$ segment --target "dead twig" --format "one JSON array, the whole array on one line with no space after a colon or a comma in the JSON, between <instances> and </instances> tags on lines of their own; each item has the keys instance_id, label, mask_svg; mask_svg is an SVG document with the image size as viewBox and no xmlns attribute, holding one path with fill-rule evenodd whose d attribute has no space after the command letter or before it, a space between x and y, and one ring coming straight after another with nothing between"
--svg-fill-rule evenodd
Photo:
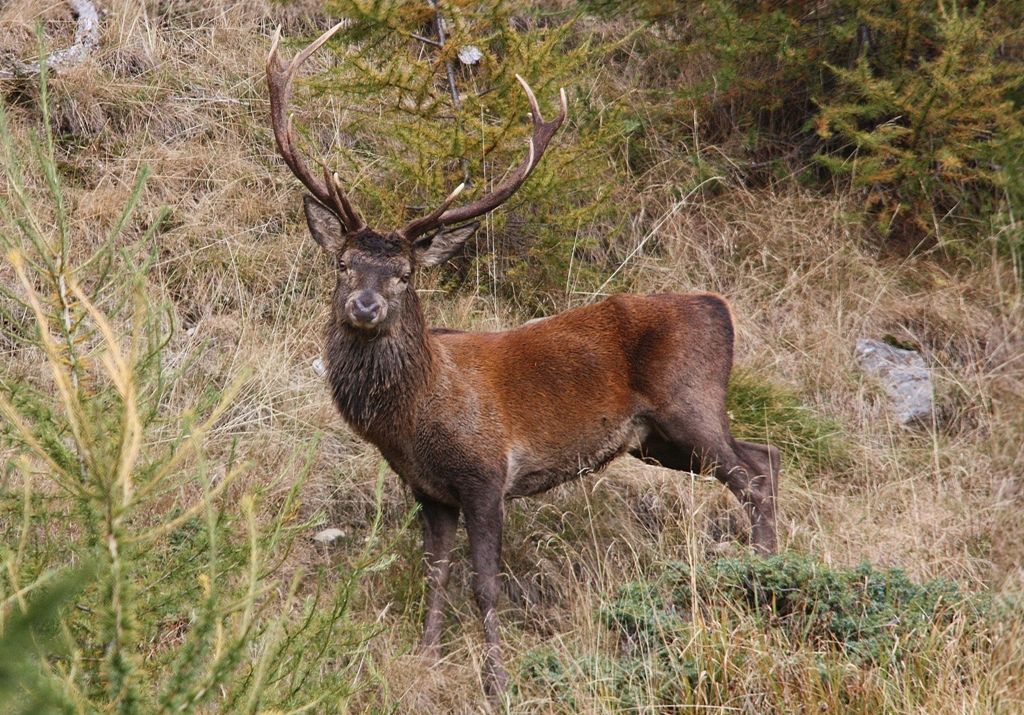
<instances>
[{"instance_id":1,"label":"dead twig","mask_svg":"<svg viewBox=\"0 0 1024 715\"><path fill-rule=\"evenodd\" d=\"M99 42L99 14L91 0L65 0L78 20L73 43L69 47L52 52L45 60L46 67L54 70L78 64L92 52ZM25 63L14 59L11 63L12 69L0 69L0 79L31 76L40 73L43 61Z\"/></svg>"}]
</instances>

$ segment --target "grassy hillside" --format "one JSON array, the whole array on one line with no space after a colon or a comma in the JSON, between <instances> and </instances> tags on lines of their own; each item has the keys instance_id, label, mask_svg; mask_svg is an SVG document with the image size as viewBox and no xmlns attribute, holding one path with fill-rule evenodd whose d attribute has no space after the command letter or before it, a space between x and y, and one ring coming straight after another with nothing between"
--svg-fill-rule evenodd
<instances>
[{"instance_id":1,"label":"grassy hillside","mask_svg":"<svg viewBox=\"0 0 1024 715\"><path fill-rule=\"evenodd\" d=\"M498 330L619 291L714 290L728 296L737 320L737 367L729 403L735 434L777 444L783 452L779 557L765 565L747 555L742 511L713 477L681 475L623 458L602 473L510 506L505 533L504 634L511 673L510 712L726 711L761 712L1017 712L1024 708L1024 620L1019 605L1024 582L1024 278L1012 250L1022 206L1003 201L963 224L895 237L880 230L867 188L821 173L808 153L758 154L740 133L726 133L722 106L687 105L678 88L703 86L709 55L670 59L680 21L553 1L484 13L455 2L458 39L478 39L489 57L476 74L458 69L469 99L458 115L448 105L443 69L432 47L401 33L430 15L417 3L103 2L100 45L89 58L48 78L0 79L3 110L0 198L0 461L0 702L65 711L480 712L482 639L460 537L442 665L428 668L414 653L425 602L414 502L375 452L342 424L315 369L334 270L305 230L299 186L274 152L262 69L273 28L305 40L340 16L367 16L313 60L295 101L307 148L340 167L369 221L386 227L411 206L439 200L465 167L450 151L466 149L469 171L493 181L523 150L525 102L508 79L525 67L546 109L563 83L570 94L570 119L522 196L489 219L468 255L420 284L433 325ZM888 338L920 350L935 371L937 410L933 425L910 430L894 424L880 387L858 369L852 348L859 337ZM62 46L74 32L64 3L13 0L0 6L0 58L35 56L37 12L46 46ZM411 68L386 91L370 93L390 61ZM431 102L405 105L399 81L429 88ZM333 547L311 539L324 526L345 532Z\"/></svg>"}]
</instances>

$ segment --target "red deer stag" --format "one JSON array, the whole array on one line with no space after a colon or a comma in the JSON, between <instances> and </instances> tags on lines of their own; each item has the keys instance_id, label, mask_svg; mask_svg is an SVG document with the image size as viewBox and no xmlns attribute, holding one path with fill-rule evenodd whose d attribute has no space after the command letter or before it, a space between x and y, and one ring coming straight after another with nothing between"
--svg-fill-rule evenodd
<instances>
[{"instance_id":1,"label":"red deer stag","mask_svg":"<svg viewBox=\"0 0 1024 715\"><path fill-rule=\"evenodd\" d=\"M469 539L475 597L482 615L486 644L484 683L490 695L503 690L507 677L500 652L497 610L504 504L510 498L534 495L597 470L624 452L675 470L694 471L707 464L740 501L752 522L752 541L763 553L775 550L775 501L779 452L773 447L734 440L729 431L725 400L732 363L734 333L728 303L714 294L620 295L508 331L485 333L428 329L414 284L418 269L441 264L455 254L478 227L470 221L500 206L526 181L567 114L564 89L559 116L545 122L530 86L519 78L530 105L533 133L525 160L490 192L463 206L451 207L462 187L452 192L437 209L395 231L379 232L367 226L348 198L337 175L324 168L322 178L312 173L298 153L287 110L293 78L299 66L341 26L324 33L286 65L278 56L279 31L275 36L267 64L272 126L280 156L312 195L304 196L304 210L311 235L336 261L337 277L326 335L329 382L337 409L356 433L376 446L420 503L429 589L421 649L430 657L439 656L444 597L459 514L463 514Z\"/></svg>"}]
</instances>

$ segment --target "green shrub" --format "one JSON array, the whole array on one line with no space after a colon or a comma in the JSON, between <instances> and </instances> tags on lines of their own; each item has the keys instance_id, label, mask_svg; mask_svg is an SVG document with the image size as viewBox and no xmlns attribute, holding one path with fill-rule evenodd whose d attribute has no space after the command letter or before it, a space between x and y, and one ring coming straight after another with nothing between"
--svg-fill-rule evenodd
<instances>
[{"instance_id":1,"label":"green shrub","mask_svg":"<svg viewBox=\"0 0 1024 715\"><path fill-rule=\"evenodd\" d=\"M825 142L825 150L817 157L833 174L848 176L854 186L866 188L869 208L873 210L881 233L898 232L911 238L941 233L941 225L965 219L974 223L994 213L1004 201L1014 162L1001 157L1009 147L1024 148L1024 112L1012 95L1021 88L1024 63L1008 61L1001 55L1009 30L997 27L989 8L959 9L956 3L939 1L935 3L902 2L895 16L887 8L871 7L860 12L861 21L882 48L863 47L853 67L829 65L837 80L834 90L821 98L822 109L815 120L817 133ZM890 38L900 32L904 48L896 54Z\"/></svg>"},{"instance_id":2,"label":"green shrub","mask_svg":"<svg viewBox=\"0 0 1024 715\"><path fill-rule=\"evenodd\" d=\"M684 619L694 608L707 612L709 618L720 618L734 608L754 618L762 626L780 629L794 643L803 643L813 648L838 648L850 662L860 664L902 660L920 648L934 632L959 619L978 623L992 611L988 599L965 592L954 581L934 580L919 585L898 569L879 569L865 563L851 569L831 568L812 557L786 553L766 558L719 559L692 569L684 564L671 564L655 584L631 584L621 590L602 616L626 638L640 639L656 650L672 637L672 633L686 627Z\"/></svg>"},{"instance_id":3,"label":"green shrub","mask_svg":"<svg viewBox=\"0 0 1024 715\"><path fill-rule=\"evenodd\" d=\"M632 656L614 658L589 654L567 661L549 648L539 648L525 654L521 661L518 680L542 691L545 697L563 706L565 712L579 712L584 708L577 696L582 692L609 705L612 711L641 711L652 702L676 703L674 694L681 678L690 687L694 687L699 680L698 664L691 659L682 664L651 661Z\"/></svg>"},{"instance_id":4,"label":"green shrub","mask_svg":"<svg viewBox=\"0 0 1024 715\"><path fill-rule=\"evenodd\" d=\"M593 2L600 11L631 14L658 29L640 61L651 67L645 116L656 124L645 131L674 139L722 175L737 175L744 183L774 181L794 173L816 182L838 176L864 192L866 205L882 234L917 240L927 237L975 243L995 213L1021 212L1021 201L1008 190L1024 144L1024 54L1018 29L1024 19L1020 4L1003 0L986 3L958 3L952 0L830 0L810 6L800 3L757 3L744 0L705 0L677 3L637 0L625 4ZM815 163L826 170L824 175L806 170Z\"/></svg>"},{"instance_id":5,"label":"green shrub","mask_svg":"<svg viewBox=\"0 0 1024 715\"><path fill-rule=\"evenodd\" d=\"M449 277L453 285L475 280L477 290L514 295L527 310L542 310L555 295L596 285L595 260L602 242L630 219L616 199L629 179L620 168L624 139L632 125L616 103L604 101L594 93L600 70L594 62L599 53L575 28L572 15L558 16L513 4L445 3L446 42L438 48L431 6L420 2L367 3L360 0L334 0L332 8L353 21L332 44L341 61L314 82L314 94L354 108L344 114L342 141L329 160L353 187L352 193L372 226L388 229L432 208L460 182L469 181L460 202L470 201L493 185L525 158L530 127L527 100L514 75L520 74L531 83L547 120L558 112L558 89L564 86L570 99L567 119L528 181L502 209L491 214ZM480 61L470 66L459 62L457 51L470 44L483 52Z\"/></svg>"},{"instance_id":6,"label":"green shrub","mask_svg":"<svg viewBox=\"0 0 1024 715\"><path fill-rule=\"evenodd\" d=\"M596 652L566 653L542 646L520 658L520 691L528 697L543 697L570 713L595 700L610 711L719 707L745 703L758 711L771 711L781 686L807 690L807 705L824 712L876 712L886 702L897 710L927 701L926 692L941 674L947 675L951 657L979 655L983 662L1002 623L1017 623L1019 604L998 604L988 596L971 594L949 581L914 582L898 569L878 569L866 563L851 569L830 567L810 556L784 554L765 559L758 557L720 559L691 568L685 564L668 564L656 577L623 585L597 614L616 636L617 645ZM900 695L893 702L875 697L879 689Z\"/></svg>"},{"instance_id":7,"label":"green shrub","mask_svg":"<svg viewBox=\"0 0 1024 715\"><path fill-rule=\"evenodd\" d=\"M0 288L1 335L20 360L0 362L0 505L0 634L0 709L4 712L193 712L210 706L237 713L270 708L339 710L355 686L355 672L368 631L347 621L348 600L361 574L381 563L376 540L341 574L287 572L281 563L311 522L297 517L299 491L311 460L308 446L292 455L291 487L282 498L259 488L242 491L237 482L251 467L232 452L212 454L205 441L244 384L244 377L217 387L212 395L168 397L171 372L165 350L172 325L146 278L149 233L121 236L140 197L145 171L112 234L92 250L69 214L49 128L47 86L43 73L38 120L43 132L31 141L16 140L0 103L0 244L7 258L1 269L14 279Z\"/></svg>"}]
</instances>

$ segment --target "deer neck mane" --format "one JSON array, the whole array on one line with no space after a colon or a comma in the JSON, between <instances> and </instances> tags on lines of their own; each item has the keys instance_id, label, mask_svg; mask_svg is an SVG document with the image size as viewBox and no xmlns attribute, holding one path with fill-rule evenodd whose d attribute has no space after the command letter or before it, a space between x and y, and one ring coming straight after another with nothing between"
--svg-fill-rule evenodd
<instances>
[{"instance_id":1,"label":"deer neck mane","mask_svg":"<svg viewBox=\"0 0 1024 715\"><path fill-rule=\"evenodd\" d=\"M417 395L430 383L434 363L430 338L416 292L411 287L404 293L399 322L389 326L387 332L373 333L353 328L333 314L327 329L327 365L333 400L345 420L359 433L379 446L394 441L405 425L414 421Z\"/></svg>"}]
</instances>

